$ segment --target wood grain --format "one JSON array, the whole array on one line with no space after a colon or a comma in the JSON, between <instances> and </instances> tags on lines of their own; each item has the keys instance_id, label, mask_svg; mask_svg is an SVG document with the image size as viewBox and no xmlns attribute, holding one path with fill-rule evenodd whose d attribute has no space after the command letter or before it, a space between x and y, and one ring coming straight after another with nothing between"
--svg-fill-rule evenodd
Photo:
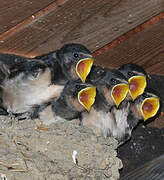
<instances>
[{"instance_id":1,"label":"wood grain","mask_svg":"<svg viewBox=\"0 0 164 180\"><path fill-rule=\"evenodd\" d=\"M88 1L78 0L71 0L62 5L54 10L43 17L39 18L34 22L30 24L24 28L16 32L12 36L4 38L2 42L1 40L0 49L1 52L6 52L18 54L27 56L31 57L49 52L56 49L60 47L65 43L76 42L81 43L85 45L93 51L97 50L128 31L163 11L164 11L164 0L151 0L147 1L143 0L121 0L92 0Z\"/></svg>"},{"instance_id":2,"label":"wood grain","mask_svg":"<svg viewBox=\"0 0 164 180\"><path fill-rule=\"evenodd\" d=\"M110 68L117 68L122 64L128 63L129 62L133 62L141 65L146 69L148 73L164 75L164 19L161 19L161 20L142 31L133 35L133 36L114 47L112 48L100 55L95 56L96 60L95 61L96 64L109 67Z\"/></svg>"},{"instance_id":3,"label":"wood grain","mask_svg":"<svg viewBox=\"0 0 164 180\"><path fill-rule=\"evenodd\" d=\"M15 32L20 31L20 30L25 28L27 26L32 23L39 18L42 18L40 17L44 16L50 12L54 10L54 9L62 4L63 4L67 1L69 0L56 0L56 1L52 3L44 8L38 11L31 16L22 21L11 28L0 35L1 42L3 42L4 39L8 38L14 34Z\"/></svg>"},{"instance_id":4,"label":"wood grain","mask_svg":"<svg viewBox=\"0 0 164 180\"><path fill-rule=\"evenodd\" d=\"M4 0L6 1L1 0L0 3L0 34L1 34L6 31L13 27L25 19L31 16L38 11L49 5L51 3L55 1L53 0L45 0L47 1L41 0Z\"/></svg>"},{"instance_id":5,"label":"wood grain","mask_svg":"<svg viewBox=\"0 0 164 180\"><path fill-rule=\"evenodd\" d=\"M102 54L112 48L116 46L132 36L137 33L142 31L150 26L155 23L162 19L164 19L164 12L163 12L159 14L150 19L134 28L126 33L122 35L116 39L111 42L107 44L101 48L95 51L94 54L95 56L98 55Z\"/></svg>"}]
</instances>

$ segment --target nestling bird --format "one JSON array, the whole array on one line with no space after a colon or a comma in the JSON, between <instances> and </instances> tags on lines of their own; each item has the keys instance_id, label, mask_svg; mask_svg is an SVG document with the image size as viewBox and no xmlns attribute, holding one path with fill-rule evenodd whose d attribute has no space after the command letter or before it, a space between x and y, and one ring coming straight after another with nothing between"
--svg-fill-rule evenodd
<instances>
[{"instance_id":1,"label":"nestling bird","mask_svg":"<svg viewBox=\"0 0 164 180\"><path fill-rule=\"evenodd\" d=\"M80 78L83 81L81 82L85 82L86 78L90 71L93 63L93 57L91 52L84 46L80 44L66 44L60 49L56 51L53 55L56 59L60 65L65 75L69 80L78 79Z\"/></svg>"},{"instance_id":2,"label":"nestling bird","mask_svg":"<svg viewBox=\"0 0 164 180\"><path fill-rule=\"evenodd\" d=\"M34 58L28 58L16 55L10 54L6 54L0 53L0 64L4 64L10 68L20 63L30 61L28 60L39 61L37 60L43 61L46 65L50 66L54 66L52 67L55 68L54 73L55 71L54 78L55 80L58 79L62 80L64 84L69 80L72 80L80 78L84 83L86 81L85 80L90 71L91 68L94 60L91 52L84 46L80 44L77 44L73 43L71 44L67 44L62 47L62 48L55 51L49 52L51 53L40 55L42 56L37 56ZM1 82L1 78L4 79L4 74L0 72L0 84ZM61 77L59 79L58 75L59 76Z\"/></svg>"},{"instance_id":3,"label":"nestling bird","mask_svg":"<svg viewBox=\"0 0 164 180\"><path fill-rule=\"evenodd\" d=\"M56 98L59 97L64 87L65 86L61 83L60 82L60 77L57 82L57 78L56 80L56 85L54 82L54 70L53 66L49 66L45 63L44 62L37 59L30 59L30 60L16 64L11 68L9 68L6 66L1 66L1 70L6 76L1 85L1 90L2 104L4 109L6 109L9 114L21 115L20 117L24 116L26 118L30 118L36 106L40 106L39 105L48 101L52 98ZM59 76L57 75L56 74L55 78Z\"/></svg>"},{"instance_id":4,"label":"nestling bird","mask_svg":"<svg viewBox=\"0 0 164 180\"><path fill-rule=\"evenodd\" d=\"M110 70L106 68L96 67L95 67L94 71L91 72L90 79L97 88L97 90L95 102L91 108L90 113L88 114L84 112L81 117L81 121L83 125L87 126L93 130L96 134L102 134L105 138L109 136L115 137L117 139L123 139L125 135L125 130L123 133L121 129L122 127L119 125L123 125L117 123L113 114L111 111L114 109L119 109L119 106L121 102L125 99L129 89L128 82L124 75L117 70ZM128 127L128 124L123 124L125 129L126 128ZM96 80L93 79L95 78Z\"/></svg>"},{"instance_id":5,"label":"nestling bird","mask_svg":"<svg viewBox=\"0 0 164 180\"><path fill-rule=\"evenodd\" d=\"M145 70L140 66L136 64L132 63L130 63L122 65L119 69L120 72L123 73L126 78L128 78L129 84L129 92L132 99L134 100L140 95L143 93L147 85L147 80L148 76Z\"/></svg>"},{"instance_id":6,"label":"nestling bird","mask_svg":"<svg viewBox=\"0 0 164 180\"><path fill-rule=\"evenodd\" d=\"M5 115L6 112L3 110L5 109L11 114L17 115L21 118L25 116L30 117L36 108L45 102L48 102L51 98L55 98L59 97L63 89L65 84L70 80L75 79L80 77L84 82L88 74L92 65L93 61L92 55L88 49L82 45L78 44L67 44L59 50L34 58L26 58L14 55L7 54L3 54L0 60L1 64L0 71L2 79L0 85L1 83L1 96L3 102L0 107ZM5 62L5 58L7 58L8 63ZM9 63L13 59L13 64ZM63 63L61 66L61 61ZM22 114L22 116L18 115Z\"/></svg>"},{"instance_id":7,"label":"nestling bird","mask_svg":"<svg viewBox=\"0 0 164 180\"><path fill-rule=\"evenodd\" d=\"M78 80L74 81L69 81L65 86L63 91L58 99L54 99L48 104L47 105L43 104L38 111L38 117L45 123L43 124L48 124L59 121L70 120L77 118L80 118L82 112L87 110L89 112L91 107L95 100L96 92L96 87L89 84L83 83Z\"/></svg>"},{"instance_id":8,"label":"nestling bird","mask_svg":"<svg viewBox=\"0 0 164 180\"><path fill-rule=\"evenodd\" d=\"M127 101L126 99L120 104L119 109L114 108L111 110L111 114L112 113L119 130L118 132L120 132L119 141L119 145L123 144L125 142L131 138L131 134L134 127L136 127L139 122L139 121L143 120L145 121L149 119L150 118L154 117L157 113L159 109L160 105L160 100L158 96L150 91L151 90L147 90L133 102L131 101ZM121 135L124 134L124 136Z\"/></svg>"},{"instance_id":9,"label":"nestling bird","mask_svg":"<svg viewBox=\"0 0 164 180\"><path fill-rule=\"evenodd\" d=\"M94 105L92 107L89 114L82 113L82 124L88 126L96 132L103 134L104 138L111 136L117 139L120 145L127 141L131 137L131 133L133 129L138 123L142 119L146 120L149 118L154 116L157 112L159 108L159 98L154 93L146 92L135 100L134 102L130 101L126 96L128 89L127 81L125 77L120 73L116 73L117 71L112 72L106 68L96 66L93 70L89 76L89 80L94 83L97 87L97 93ZM114 101L113 92L114 92L117 101ZM114 85L118 83L118 87ZM148 109L149 113L145 113ZM120 96L122 98L117 98ZM117 87L115 88L112 87Z\"/></svg>"}]
</instances>

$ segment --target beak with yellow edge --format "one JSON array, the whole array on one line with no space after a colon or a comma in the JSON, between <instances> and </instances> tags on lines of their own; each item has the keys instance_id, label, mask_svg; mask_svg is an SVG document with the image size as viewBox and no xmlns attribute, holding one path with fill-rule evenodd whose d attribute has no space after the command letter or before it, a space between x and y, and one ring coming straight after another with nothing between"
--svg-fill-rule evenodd
<instances>
[{"instance_id":1,"label":"beak with yellow edge","mask_svg":"<svg viewBox=\"0 0 164 180\"><path fill-rule=\"evenodd\" d=\"M96 95L96 87L94 86L92 87L88 87L81 90L78 94L78 100L82 106L83 105L85 108L85 110L86 108L89 113L90 110L92 105L94 104Z\"/></svg>"},{"instance_id":2,"label":"beak with yellow edge","mask_svg":"<svg viewBox=\"0 0 164 180\"><path fill-rule=\"evenodd\" d=\"M144 120L145 121L150 118L156 115L158 111L160 106L160 102L158 97L152 97L144 99L144 101L143 101L141 106L141 110Z\"/></svg>"},{"instance_id":3,"label":"beak with yellow edge","mask_svg":"<svg viewBox=\"0 0 164 180\"><path fill-rule=\"evenodd\" d=\"M94 62L93 58L86 58L81 60L77 63L76 68L76 72L82 81L83 82L85 82L86 78L90 72L91 68L93 64L93 60Z\"/></svg>"},{"instance_id":4,"label":"beak with yellow edge","mask_svg":"<svg viewBox=\"0 0 164 180\"><path fill-rule=\"evenodd\" d=\"M129 90L129 85L125 84L118 84L116 85L112 88L111 95L117 107L120 105L120 104L125 98Z\"/></svg>"},{"instance_id":5,"label":"beak with yellow edge","mask_svg":"<svg viewBox=\"0 0 164 180\"><path fill-rule=\"evenodd\" d=\"M131 77L128 81L129 83L129 92L133 100L135 100L139 95L143 94L143 93L145 89L147 84L146 81L146 76L135 76Z\"/></svg>"}]
</instances>

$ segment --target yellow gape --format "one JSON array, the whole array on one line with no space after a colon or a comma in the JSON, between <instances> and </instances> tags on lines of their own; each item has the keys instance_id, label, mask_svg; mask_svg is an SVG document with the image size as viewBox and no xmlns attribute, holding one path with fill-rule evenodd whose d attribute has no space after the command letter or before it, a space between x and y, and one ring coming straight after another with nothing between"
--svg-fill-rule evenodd
<instances>
[{"instance_id":1,"label":"yellow gape","mask_svg":"<svg viewBox=\"0 0 164 180\"><path fill-rule=\"evenodd\" d=\"M87 76L90 72L93 62L93 58L85 58L87 59L83 59L78 62L76 66L76 72L82 81L83 82L85 82Z\"/></svg>"},{"instance_id":2,"label":"yellow gape","mask_svg":"<svg viewBox=\"0 0 164 180\"><path fill-rule=\"evenodd\" d=\"M125 84L119 84L115 85L112 89L111 95L117 107L120 105L120 104L125 98L127 94L129 89L129 85Z\"/></svg>"},{"instance_id":3,"label":"yellow gape","mask_svg":"<svg viewBox=\"0 0 164 180\"><path fill-rule=\"evenodd\" d=\"M95 101L96 91L96 87L92 86L94 87L89 87L81 90L78 94L78 99L79 103L83 105L88 112L89 112L91 107Z\"/></svg>"},{"instance_id":4,"label":"yellow gape","mask_svg":"<svg viewBox=\"0 0 164 180\"><path fill-rule=\"evenodd\" d=\"M155 116L159 109L160 105L159 98L157 97L149 97L151 98L146 98L142 103L141 107L141 111L145 121L150 118L154 116Z\"/></svg>"},{"instance_id":5,"label":"yellow gape","mask_svg":"<svg viewBox=\"0 0 164 180\"><path fill-rule=\"evenodd\" d=\"M143 94L143 93L145 89L147 84L146 81L146 76L134 76L132 77L128 80L129 84L129 91L132 98L134 101L139 95Z\"/></svg>"}]
</instances>

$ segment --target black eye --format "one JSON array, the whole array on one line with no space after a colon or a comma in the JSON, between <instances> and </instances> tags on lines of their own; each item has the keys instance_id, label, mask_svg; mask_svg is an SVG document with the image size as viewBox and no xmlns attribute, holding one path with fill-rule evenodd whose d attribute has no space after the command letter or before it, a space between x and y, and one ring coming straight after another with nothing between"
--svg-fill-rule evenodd
<instances>
[{"instance_id":1,"label":"black eye","mask_svg":"<svg viewBox=\"0 0 164 180\"><path fill-rule=\"evenodd\" d=\"M74 57L77 58L80 56L76 53L74 53Z\"/></svg>"},{"instance_id":2,"label":"black eye","mask_svg":"<svg viewBox=\"0 0 164 180\"><path fill-rule=\"evenodd\" d=\"M116 79L112 78L111 81L112 84L117 84L117 83Z\"/></svg>"},{"instance_id":3,"label":"black eye","mask_svg":"<svg viewBox=\"0 0 164 180\"><path fill-rule=\"evenodd\" d=\"M135 76L135 74L133 72L129 71L128 74L128 76L133 77L131 76Z\"/></svg>"}]
</instances>

